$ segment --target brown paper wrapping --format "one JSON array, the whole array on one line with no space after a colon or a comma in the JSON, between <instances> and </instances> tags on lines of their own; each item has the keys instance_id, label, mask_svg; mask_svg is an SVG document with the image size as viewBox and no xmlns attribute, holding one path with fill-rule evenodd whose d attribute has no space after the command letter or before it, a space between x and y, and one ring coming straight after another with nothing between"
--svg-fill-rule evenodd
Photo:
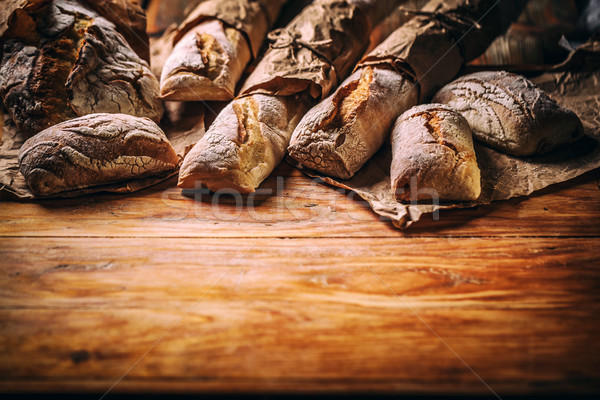
<instances>
[{"instance_id":1,"label":"brown paper wrapping","mask_svg":"<svg viewBox=\"0 0 600 400\"><path fill-rule=\"evenodd\" d=\"M147 23L147 31L150 36L160 35L173 25L177 26L183 22L187 16L202 0L149 0L146 7Z\"/></svg>"},{"instance_id":2,"label":"brown paper wrapping","mask_svg":"<svg viewBox=\"0 0 600 400\"><path fill-rule=\"evenodd\" d=\"M249 43L254 57L256 57L261 47L267 33L275 21L287 0L206 0L198 5L187 17L178 29L178 31L174 38L174 44L178 42L185 34L206 19L217 19L243 33L246 37Z\"/></svg>"},{"instance_id":3,"label":"brown paper wrapping","mask_svg":"<svg viewBox=\"0 0 600 400\"><path fill-rule=\"evenodd\" d=\"M357 68L368 65L386 65L410 76L421 86L420 98L423 102L438 88L452 79L460 70L464 62L474 58L484 51L494 38L507 29L511 21L517 18L527 1L523 0L506 1L488 0L432 0L424 6L421 11L414 12L417 16L394 32L358 64Z\"/></svg>"},{"instance_id":4,"label":"brown paper wrapping","mask_svg":"<svg viewBox=\"0 0 600 400\"><path fill-rule=\"evenodd\" d=\"M390 185L391 150L389 144L385 145L351 180L343 180L333 179L300 167L308 175L321 178L326 183L353 191L366 200L377 214L388 218L399 228L406 228L419 220L422 216L443 209L466 208L515 197L526 196L551 185L569 180L600 167L600 116L597 112L600 108L600 42L597 37L574 52L566 62L554 70L534 79L535 83L547 92L561 104L575 111L582 121L586 130L586 137L571 146L540 157L520 158L507 155L475 142L477 159L482 175L482 195L476 202L463 203L421 204L405 204L397 202ZM294 160L287 161L297 166Z\"/></svg>"},{"instance_id":5,"label":"brown paper wrapping","mask_svg":"<svg viewBox=\"0 0 600 400\"><path fill-rule=\"evenodd\" d=\"M15 10L22 8L28 3L28 0L4 0L2 5L0 8L0 38L4 33L8 27L9 18Z\"/></svg>"},{"instance_id":6,"label":"brown paper wrapping","mask_svg":"<svg viewBox=\"0 0 600 400\"><path fill-rule=\"evenodd\" d=\"M270 32L269 38L271 46L252 74L248 77L241 90L241 95L261 93L286 96L295 94L307 89L314 99L325 97L353 68L357 60L365 51L372 28L385 17L385 13L393 10L400 1L382 0L342 1L335 0L317 0L302 11L287 27Z\"/></svg>"}]
</instances>

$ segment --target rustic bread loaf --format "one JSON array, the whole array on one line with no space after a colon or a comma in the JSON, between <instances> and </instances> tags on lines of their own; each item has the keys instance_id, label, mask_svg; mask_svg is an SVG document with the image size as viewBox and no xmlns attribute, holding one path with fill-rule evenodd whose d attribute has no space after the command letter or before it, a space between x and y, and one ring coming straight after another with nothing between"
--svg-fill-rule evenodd
<instances>
[{"instance_id":1,"label":"rustic bread loaf","mask_svg":"<svg viewBox=\"0 0 600 400\"><path fill-rule=\"evenodd\" d=\"M437 200L465 201L477 199L481 193L480 172L476 159L471 131L468 123L462 115L448 106L439 104L428 104L411 108L399 117L392 131L392 148L391 185L398 201Z\"/></svg>"},{"instance_id":2,"label":"rustic bread loaf","mask_svg":"<svg viewBox=\"0 0 600 400\"><path fill-rule=\"evenodd\" d=\"M162 98L168 100L187 101L210 100L220 101L229 100L234 97L236 85L247 63L251 58L250 49L246 40L241 32L225 25L220 20L209 20L198 25L185 34L174 47L162 70L160 91Z\"/></svg>"},{"instance_id":3,"label":"rustic bread loaf","mask_svg":"<svg viewBox=\"0 0 600 400\"><path fill-rule=\"evenodd\" d=\"M205 187L215 192L224 188L242 193L252 193L281 161L285 154L288 141L294 128L303 114L309 108L307 103L296 97L285 97L256 94L234 100L222 111L203 137L186 156L181 166L178 186L185 188Z\"/></svg>"},{"instance_id":4,"label":"rustic bread loaf","mask_svg":"<svg viewBox=\"0 0 600 400\"><path fill-rule=\"evenodd\" d=\"M19 152L19 168L34 195L45 196L71 190L149 176L176 169L179 159L162 130L152 120L121 114L108 114L102 113L88 115L55 125L39 133L25 142Z\"/></svg>"},{"instance_id":5,"label":"rustic bread loaf","mask_svg":"<svg viewBox=\"0 0 600 400\"><path fill-rule=\"evenodd\" d=\"M206 0L199 3L179 26L173 38L173 50L165 64L161 76L161 95L163 99L179 101L231 100L234 96L236 86L247 64L257 55L265 37L280 12L285 0Z\"/></svg>"},{"instance_id":6,"label":"rustic bread loaf","mask_svg":"<svg viewBox=\"0 0 600 400\"><path fill-rule=\"evenodd\" d=\"M372 132L389 132L397 116L407 109L418 103L418 86L401 74L387 69L368 66L356 71L337 89L335 93L308 111L294 131L288 150L290 156L305 166L327 174L344 179L349 179L361 168L365 161L377 151L386 137Z\"/></svg>"},{"instance_id":7,"label":"rustic bread loaf","mask_svg":"<svg viewBox=\"0 0 600 400\"><path fill-rule=\"evenodd\" d=\"M506 72L485 72L468 74L443 87L434 97L432 101L449 105L463 114L471 126L474 137L501 151L518 156L526 156L544 154L562 145L570 144L582 136L584 131L581 121L574 112L559 105L545 93L522 76Z\"/></svg>"},{"instance_id":8,"label":"rustic bread loaf","mask_svg":"<svg viewBox=\"0 0 600 400\"><path fill-rule=\"evenodd\" d=\"M115 25L79 2L72 0L53 0L35 3L29 8L16 10L12 16L7 30L2 37L2 58L0 66L0 95L7 110L20 130L33 134L58 123L84 114L101 112L122 113L146 117L159 121L164 111L159 96L159 81L152 75L146 61L142 60L118 31Z\"/></svg>"}]
</instances>

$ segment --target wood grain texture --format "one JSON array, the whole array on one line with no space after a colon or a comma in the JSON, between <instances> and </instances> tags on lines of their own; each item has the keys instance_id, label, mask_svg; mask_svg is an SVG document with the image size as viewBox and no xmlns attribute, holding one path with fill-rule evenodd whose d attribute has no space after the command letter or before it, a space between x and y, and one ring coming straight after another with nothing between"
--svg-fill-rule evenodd
<instances>
[{"instance_id":1,"label":"wood grain texture","mask_svg":"<svg viewBox=\"0 0 600 400\"><path fill-rule=\"evenodd\" d=\"M147 390L216 392L323 391L366 390L401 393L490 394L489 390L468 368L472 369L499 395L531 393L589 392L600 391L600 346L596 340L600 332L600 240L596 238L489 238L275 239L55 238L4 238L0 248L0 331L0 391L72 390L105 391L135 363L116 391L134 391L142 386Z\"/></svg>"},{"instance_id":2,"label":"wood grain texture","mask_svg":"<svg viewBox=\"0 0 600 400\"><path fill-rule=\"evenodd\" d=\"M407 231L399 231L371 211L367 204L352 193L320 184L283 163L264 184L256 195L237 199L226 195L220 196L200 195L202 202L183 196L175 181L171 180L153 188L128 196L109 194L72 199L42 201L37 203L0 202L0 236L167 237L353 237L476 236L480 237L501 236L507 237L524 236L600 236L600 172L594 171L572 181L550 187L530 197L514 199L472 209L442 211L437 221L431 216L426 216Z\"/></svg>"}]
</instances>

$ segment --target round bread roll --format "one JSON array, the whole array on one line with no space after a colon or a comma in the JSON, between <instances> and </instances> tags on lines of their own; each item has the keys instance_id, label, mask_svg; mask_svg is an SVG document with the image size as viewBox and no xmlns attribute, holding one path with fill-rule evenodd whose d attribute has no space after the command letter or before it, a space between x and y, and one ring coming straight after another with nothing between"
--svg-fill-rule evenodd
<instances>
[{"instance_id":1,"label":"round bread roll","mask_svg":"<svg viewBox=\"0 0 600 400\"><path fill-rule=\"evenodd\" d=\"M574 112L558 104L544 92L522 76L506 72L485 71L466 75L443 87L433 98L433 102L446 104L461 112L470 124L475 138L498 150L517 156L527 156L544 154L561 146L570 144L581 137L584 132L582 123Z\"/></svg>"}]
</instances>

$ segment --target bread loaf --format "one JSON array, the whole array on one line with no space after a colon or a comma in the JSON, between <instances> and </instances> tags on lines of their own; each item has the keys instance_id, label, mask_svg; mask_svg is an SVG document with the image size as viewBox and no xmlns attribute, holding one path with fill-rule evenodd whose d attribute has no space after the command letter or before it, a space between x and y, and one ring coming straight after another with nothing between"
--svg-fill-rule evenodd
<instances>
[{"instance_id":1,"label":"bread loaf","mask_svg":"<svg viewBox=\"0 0 600 400\"><path fill-rule=\"evenodd\" d=\"M207 0L199 3L179 27L173 38L174 47L162 70L161 81L161 95L163 99L181 101L230 100L234 98L236 86L247 64L257 55L266 35L277 17L286 0Z\"/></svg>"},{"instance_id":2,"label":"bread loaf","mask_svg":"<svg viewBox=\"0 0 600 400\"><path fill-rule=\"evenodd\" d=\"M256 94L234 100L220 114L203 137L186 156L180 170L178 186L184 188L206 187L214 192L223 189L228 189L241 193L252 193L259 185L283 159L290 136L299 119L308 108L308 104L300 97L282 97Z\"/></svg>"},{"instance_id":3,"label":"bread loaf","mask_svg":"<svg viewBox=\"0 0 600 400\"><path fill-rule=\"evenodd\" d=\"M54 0L34 3L30 8L16 10L11 17L8 28L2 37L2 58L0 66L0 95L7 110L20 130L33 134L57 123L89 113L100 112L127 113L132 115L148 117L156 121L160 120L163 112L162 104L158 99L159 81L151 74L147 62L142 60L116 28L114 24L75 0Z\"/></svg>"},{"instance_id":4,"label":"bread loaf","mask_svg":"<svg viewBox=\"0 0 600 400\"><path fill-rule=\"evenodd\" d=\"M486 71L463 76L442 88L434 97L433 101L450 105L464 115L472 128L474 137L501 151L518 156L526 156L544 154L558 147L572 143L583 135L584 130L581 122L575 113L559 105L545 93L523 77L509 72L490 72Z\"/></svg>"},{"instance_id":5,"label":"bread loaf","mask_svg":"<svg viewBox=\"0 0 600 400\"><path fill-rule=\"evenodd\" d=\"M448 106L437 104L428 104L411 108L399 117L392 131L392 146L391 185L398 201L434 200L463 201L477 199L481 192L480 174L475 155L471 131L468 123L462 115Z\"/></svg>"},{"instance_id":6,"label":"bread loaf","mask_svg":"<svg viewBox=\"0 0 600 400\"><path fill-rule=\"evenodd\" d=\"M237 30L227 26L218 20L209 20L198 25L183 36L179 42L175 45L162 70L160 91L162 98L167 100L188 101L210 100L219 101L229 100L234 97L236 85L251 57L250 49L244 36Z\"/></svg>"},{"instance_id":7,"label":"bread loaf","mask_svg":"<svg viewBox=\"0 0 600 400\"><path fill-rule=\"evenodd\" d=\"M32 192L39 196L46 196L66 191L149 176L176 169L179 159L162 130L152 120L121 114L89 114L88 115L55 125L39 133L25 142L19 152L19 168Z\"/></svg>"},{"instance_id":8,"label":"bread loaf","mask_svg":"<svg viewBox=\"0 0 600 400\"><path fill-rule=\"evenodd\" d=\"M294 132L288 149L289 155L305 166L347 180L379 149L386 137L377 132L389 132L397 116L407 109L418 103L418 86L405 76L392 70L368 66L358 70L353 74L337 89L335 93L314 107L304 116Z\"/></svg>"}]
</instances>

